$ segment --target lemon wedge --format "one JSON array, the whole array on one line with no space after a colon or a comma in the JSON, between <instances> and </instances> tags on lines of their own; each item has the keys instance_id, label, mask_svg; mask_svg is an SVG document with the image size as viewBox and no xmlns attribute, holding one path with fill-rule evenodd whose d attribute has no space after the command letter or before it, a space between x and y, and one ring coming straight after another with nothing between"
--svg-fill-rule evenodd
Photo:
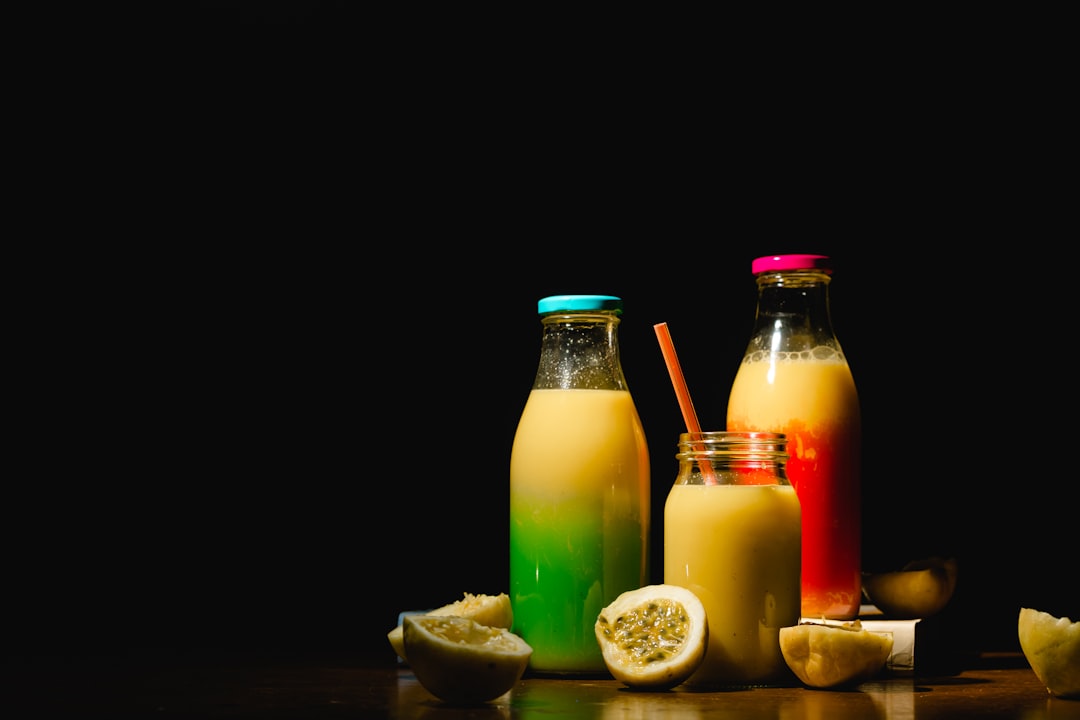
<instances>
[{"instance_id":1,"label":"lemon wedge","mask_svg":"<svg viewBox=\"0 0 1080 720\"><path fill-rule=\"evenodd\" d=\"M1080 698L1080 622L1073 622L1067 617L1058 618L1048 613L1028 608L1021 608L1018 620L1018 632L1021 648L1032 669L1051 695L1066 698Z\"/></svg>"},{"instance_id":2,"label":"lemon wedge","mask_svg":"<svg viewBox=\"0 0 1080 720\"><path fill-rule=\"evenodd\" d=\"M659 584L624 592L600 612L594 627L606 666L613 677L631 688L657 690L669 689L685 681L701 664L705 655L709 633L705 608L700 599L690 590L675 585Z\"/></svg>"},{"instance_id":3,"label":"lemon wedge","mask_svg":"<svg viewBox=\"0 0 1080 720\"><path fill-rule=\"evenodd\" d=\"M816 688L827 688L855 684L872 678L882 670L892 650L893 636L869 632L863 628L859 620L849 623L835 624L801 623L795 626L781 628L779 632L780 647L786 664L805 685Z\"/></svg>"},{"instance_id":4,"label":"lemon wedge","mask_svg":"<svg viewBox=\"0 0 1080 720\"><path fill-rule=\"evenodd\" d=\"M426 614L436 616L454 616L468 618L488 627L508 629L512 628L513 618L512 606L507 594L491 595L465 593L462 599L438 608ZM403 626L399 625L388 632L388 639L396 654L404 661L408 661L404 647Z\"/></svg>"},{"instance_id":5,"label":"lemon wedge","mask_svg":"<svg viewBox=\"0 0 1080 720\"><path fill-rule=\"evenodd\" d=\"M420 684L434 695L447 702L457 704L475 704L492 700L510 691L524 673L533 649L520 637L503 628L488 627L464 617L426 615L422 616L406 616L403 620L403 638L410 665Z\"/></svg>"}]
</instances>

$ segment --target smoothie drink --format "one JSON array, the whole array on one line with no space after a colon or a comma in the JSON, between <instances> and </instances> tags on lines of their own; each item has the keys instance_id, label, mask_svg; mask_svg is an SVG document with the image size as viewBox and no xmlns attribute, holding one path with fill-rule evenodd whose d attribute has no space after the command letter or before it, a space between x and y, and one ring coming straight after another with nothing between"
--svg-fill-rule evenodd
<instances>
[{"instance_id":1,"label":"smoothie drink","mask_svg":"<svg viewBox=\"0 0 1080 720\"><path fill-rule=\"evenodd\" d=\"M861 600L860 505L860 475L861 423L858 397L851 370L842 356L830 351L763 354L745 358L737 372L729 399L727 419L728 430L781 432L787 434L789 458L786 467L787 476L802 504L802 617L812 618L850 619L857 617Z\"/></svg>"},{"instance_id":2,"label":"smoothie drink","mask_svg":"<svg viewBox=\"0 0 1080 720\"><path fill-rule=\"evenodd\" d=\"M779 628L799 624L800 504L791 485L675 485L672 489L665 504L664 582L681 586L695 592L705 605L709 626L709 640L704 662L686 684L704 686L737 686L766 684L790 676L779 646Z\"/></svg>"},{"instance_id":3,"label":"smoothie drink","mask_svg":"<svg viewBox=\"0 0 1080 720\"><path fill-rule=\"evenodd\" d=\"M513 443L510 470L510 594L514 615L513 630L533 647L530 669L550 673L607 673L593 627L601 610L621 593L647 584L649 568L650 470L646 438L629 391L573 389L533 389L527 401Z\"/></svg>"}]
</instances>

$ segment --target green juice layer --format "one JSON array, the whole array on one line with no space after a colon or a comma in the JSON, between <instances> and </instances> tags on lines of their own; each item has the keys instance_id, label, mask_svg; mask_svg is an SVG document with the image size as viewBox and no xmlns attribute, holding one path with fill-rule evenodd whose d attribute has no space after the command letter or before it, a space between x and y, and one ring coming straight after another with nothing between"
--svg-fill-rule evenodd
<instances>
[{"instance_id":1,"label":"green juice layer","mask_svg":"<svg viewBox=\"0 0 1080 720\"><path fill-rule=\"evenodd\" d=\"M525 502L511 496L510 558L510 594L514 615L514 631L534 648L529 667L534 671L553 673L603 673L607 670L593 629L601 610L623 592L643 586L648 576L648 540L640 519L613 516L604 511L602 502L547 503Z\"/></svg>"}]
</instances>

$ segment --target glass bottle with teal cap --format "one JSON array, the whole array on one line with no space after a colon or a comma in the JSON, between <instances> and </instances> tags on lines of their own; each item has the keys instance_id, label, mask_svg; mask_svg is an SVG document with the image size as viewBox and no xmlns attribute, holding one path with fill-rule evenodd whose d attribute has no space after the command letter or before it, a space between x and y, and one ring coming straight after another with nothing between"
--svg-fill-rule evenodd
<instances>
[{"instance_id":1,"label":"glass bottle with teal cap","mask_svg":"<svg viewBox=\"0 0 1080 720\"><path fill-rule=\"evenodd\" d=\"M538 674L580 675L608 673L593 628L600 611L621 593L648 584L650 557L650 461L644 430L622 369L618 333L624 303L619 297L602 295L562 295L542 298L538 304L542 333L538 371L515 432L510 463L510 595L514 616L513 630L533 647L529 669Z\"/></svg>"}]
</instances>

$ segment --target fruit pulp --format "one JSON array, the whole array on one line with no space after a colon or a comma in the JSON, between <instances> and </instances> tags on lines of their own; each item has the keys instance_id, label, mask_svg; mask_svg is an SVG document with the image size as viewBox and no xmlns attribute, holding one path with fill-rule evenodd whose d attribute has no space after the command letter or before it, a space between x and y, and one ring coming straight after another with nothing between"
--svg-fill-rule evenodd
<instances>
[{"instance_id":1,"label":"fruit pulp","mask_svg":"<svg viewBox=\"0 0 1080 720\"><path fill-rule=\"evenodd\" d=\"M789 458L785 469L800 501L802 513L802 616L807 618L852 619L858 616L861 598L861 500L860 487L861 421L857 392L849 366L842 358L816 359L803 354L789 357L764 356L760 359L744 360L737 371L728 404L727 430L781 432L787 434Z\"/></svg>"},{"instance_id":2,"label":"fruit pulp","mask_svg":"<svg viewBox=\"0 0 1080 720\"><path fill-rule=\"evenodd\" d=\"M510 591L515 631L534 649L529 665L533 671L563 674L608 672L593 630L600 611L625 591L645 586L649 574L650 466L643 428L629 391L533 389L530 394L513 440L510 473Z\"/></svg>"},{"instance_id":3,"label":"fruit pulp","mask_svg":"<svg viewBox=\"0 0 1080 720\"><path fill-rule=\"evenodd\" d=\"M664 582L690 589L704 604L709 626L708 645L703 663L685 683L689 685L722 685L735 686L763 684L786 677L788 671L778 642L781 627L798 624L800 609L800 505L793 487L781 485L695 485L675 484L670 491L664 509Z\"/></svg>"}]
</instances>

